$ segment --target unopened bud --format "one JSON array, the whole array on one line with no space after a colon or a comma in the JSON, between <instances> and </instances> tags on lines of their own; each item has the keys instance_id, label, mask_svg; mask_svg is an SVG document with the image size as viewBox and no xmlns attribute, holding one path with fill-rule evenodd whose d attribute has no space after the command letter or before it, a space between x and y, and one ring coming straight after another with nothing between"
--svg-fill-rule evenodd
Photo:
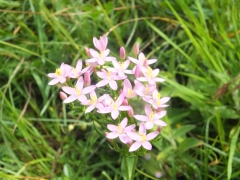
<instances>
[{"instance_id":1,"label":"unopened bud","mask_svg":"<svg viewBox=\"0 0 240 180\"><path fill-rule=\"evenodd\" d=\"M130 138L128 138L128 140L126 144L129 148L132 144L133 142L134 141Z\"/></svg>"},{"instance_id":2,"label":"unopened bud","mask_svg":"<svg viewBox=\"0 0 240 180\"><path fill-rule=\"evenodd\" d=\"M124 106L128 106L129 105L127 100L126 97L123 101L122 105Z\"/></svg>"},{"instance_id":3,"label":"unopened bud","mask_svg":"<svg viewBox=\"0 0 240 180\"><path fill-rule=\"evenodd\" d=\"M127 111L127 112L129 116L129 117L133 117L134 116L134 112L131 106L131 109Z\"/></svg>"},{"instance_id":4,"label":"unopened bud","mask_svg":"<svg viewBox=\"0 0 240 180\"><path fill-rule=\"evenodd\" d=\"M125 49L126 48L122 47L120 49L120 57L121 59L125 59Z\"/></svg>"},{"instance_id":5,"label":"unopened bud","mask_svg":"<svg viewBox=\"0 0 240 180\"><path fill-rule=\"evenodd\" d=\"M134 71L135 78L141 77L142 76L142 72L141 69L139 65L136 65L135 72Z\"/></svg>"},{"instance_id":6,"label":"unopened bud","mask_svg":"<svg viewBox=\"0 0 240 180\"><path fill-rule=\"evenodd\" d=\"M156 172L155 173L155 177L157 178L161 178L163 174L159 171L158 171Z\"/></svg>"},{"instance_id":7,"label":"unopened bud","mask_svg":"<svg viewBox=\"0 0 240 180\"><path fill-rule=\"evenodd\" d=\"M138 55L139 51L139 46L137 42L134 46L134 49L133 50L135 55Z\"/></svg>"},{"instance_id":8,"label":"unopened bud","mask_svg":"<svg viewBox=\"0 0 240 180\"><path fill-rule=\"evenodd\" d=\"M92 58L92 55L91 55L88 47L85 47L85 52L88 57Z\"/></svg>"},{"instance_id":9,"label":"unopened bud","mask_svg":"<svg viewBox=\"0 0 240 180\"><path fill-rule=\"evenodd\" d=\"M156 130L157 131L160 133L161 133L162 129L161 125L160 127L159 125Z\"/></svg>"},{"instance_id":10,"label":"unopened bud","mask_svg":"<svg viewBox=\"0 0 240 180\"><path fill-rule=\"evenodd\" d=\"M89 86L91 84L91 80L89 71L86 71L84 74L84 84L85 86Z\"/></svg>"},{"instance_id":11,"label":"unopened bud","mask_svg":"<svg viewBox=\"0 0 240 180\"><path fill-rule=\"evenodd\" d=\"M60 91L59 94L60 98L64 101L66 98L67 100L67 96L64 92Z\"/></svg>"},{"instance_id":12,"label":"unopened bud","mask_svg":"<svg viewBox=\"0 0 240 180\"><path fill-rule=\"evenodd\" d=\"M122 88L121 90L120 88L119 94L122 94L123 92Z\"/></svg>"}]
</instances>

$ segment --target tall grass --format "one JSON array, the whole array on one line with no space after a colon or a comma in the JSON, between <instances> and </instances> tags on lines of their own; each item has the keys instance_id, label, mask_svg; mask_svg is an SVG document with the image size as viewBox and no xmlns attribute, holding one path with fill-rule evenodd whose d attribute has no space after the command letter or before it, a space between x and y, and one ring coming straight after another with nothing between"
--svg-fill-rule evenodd
<instances>
[{"instance_id":1,"label":"tall grass","mask_svg":"<svg viewBox=\"0 0 240 180\"><path fill-rule=\"evenodd\" d=\"M84 47L92 45L92 36L98 37L108 32L109 44L113 54L117 54L119 47L124 45L130 53L135 42L139 42L141 50L149 57L159 58L156 67L161 68L161 76L167 80L159 87L161 94L171 96L171 104L167 109L169 114L164 119L169 125L162 130L162 139L154 144L154 150L140 159L135 179L158 179L154 176L159 172L163 174L162 179L237 179L240 174L239 166L240 162L239 141L240 121L239 80L240 59L239 42L239 13L240 3L234 0L208 1L189 0L185 1L172 1L168 0L156 1L99 1L47 1L25 0L21 2L15 1L0 1L0 18L1 22L0 37L0 131L0 179L121 179L120 167L120 160L117 154L110 149L106 140L95 132L90 116L83 114L76 114L63 105L58 95L59 88L47 86L49 80L46 74L53 71L62 62L75 65L77 60L86 58Z\"/></svg>"}]
</instances>

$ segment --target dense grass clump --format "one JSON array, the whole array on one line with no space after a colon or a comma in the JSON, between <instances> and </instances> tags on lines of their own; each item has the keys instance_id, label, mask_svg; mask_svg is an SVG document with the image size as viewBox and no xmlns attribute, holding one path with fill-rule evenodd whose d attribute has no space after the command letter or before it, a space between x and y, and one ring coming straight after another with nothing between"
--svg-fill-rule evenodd
<instances>
[{"instance_id":1,"label":"dense grass clump","mask_svg":"<svg viewBox=\"0 0 240 180\"><path fill-rule=\"evenodd\" d=\"M2 0L0 4L0 109L0 179L77 179L81 180L96 179L121 179L120 162L119 154L110 149L104 135L100 136L93 128L98 125L93 123L91 117L83 112L77 114L64 105L58 95L59 88L47 86L49 79L46 74L54 71L63 62L75 65L78 59L87 59L84 48L92 46L92 38L104 34L108 35L110 49L114 55L118 55L120 46L124 46L130 56L134 44L138 41L141 50L149 57L158 58L156 65L161 71L161 76L167 81L159 87L163 96L170 96L171 100L167 116L163 119L169 125L161 130L162 139L154 144L154 148L151 152L140 158L134 179L166 179L170 180L177 179L238 179L240 172L240 142L238 138L240 129L240 95L239 91L240 83L240 29L239 12L240 4L237 0L205 1L198 0L174 1L167 0L151 1L144 0L126 1L107 1L103 0L79 1L67 0L63 1L31 0L16 1L10 0Z\"/></svg>"}]
</instances>

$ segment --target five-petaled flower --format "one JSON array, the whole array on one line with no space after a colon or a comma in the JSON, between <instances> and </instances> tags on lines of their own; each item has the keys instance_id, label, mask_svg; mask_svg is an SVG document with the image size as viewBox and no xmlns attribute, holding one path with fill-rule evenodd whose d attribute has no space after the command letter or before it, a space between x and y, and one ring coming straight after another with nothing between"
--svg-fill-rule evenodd
<instances>
[{"instance_id":1,"label":"five-petaled flower","mask_svg":"<svg viewBox=\"0 0 240 180\"><path fill-rule=\"evenodd\" d=\"M62 63L59 69L58 67L55 72L56 73L50 73L47 75L51 78L54 78L47 84L50 85L54 85L60 82L61 83L62 83L66 82L66 78L68 77L70 72L72 68L72 67L66 64Z\"/></svg>"},{"instance_id":2,"label":"five-petaled flower","mask_svg":"<svg viewBox=\"0 0 240 180\"><path fill-rule=\"evenodd\" d=\"M125 144L127 144L130 140L130 139L127 134L127 133L132 131L135 127L135 124L134 124L127 126L128 120L127 118L124 118L117 126L112 124L108 124L107 127L110 131L113 131L109 133L108 132L106 137L109 139L114 139L118 137L119 137L120 141L124 143Z\"/></svg>"},{"instance_id":3,"label":"five-petaled flower","mask_svg":"<svg viewBox=\"0 0 240 180\"><path fill-rule=\"evenodd\" d=\"M142 145L145 149L150 150L152 149L152 146L150 142L149 141L155 138L159 133L158 131L150 132L152 133L147 134L146 127L144 122L142 122L139 127L139 133L133 132L128 132L127 135L134 140L136 141L131 145L131 146L129 150L129 152L131 152L135 151L141 147Z\"/></svg>"}]
</instances>

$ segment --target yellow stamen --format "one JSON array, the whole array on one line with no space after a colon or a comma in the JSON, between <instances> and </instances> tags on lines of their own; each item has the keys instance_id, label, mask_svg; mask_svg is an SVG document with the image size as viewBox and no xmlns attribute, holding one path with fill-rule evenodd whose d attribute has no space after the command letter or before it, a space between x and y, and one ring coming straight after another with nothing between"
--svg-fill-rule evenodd
<instances>
[{"instance_id":1,"label":"yellow stamen","mask_svg":"<svg viewBox=\"0 0 240 180\"><path fill-rule=\"evenodd\" d=\"M149 120L152 122L155 120L153 119L155 114L154 112L153 112L151 112L149 116Z\"/></svg>"},{"instance_id":2,"label":"yellow stamen","mask_svg":"<svg viewBox=\"0 0 240 180\"><path fill-rule=\"evenodd\" d=\"M60 76L62 72L62 70L58 68L57 70L56 68L55 74L58 76Z\"/></svg>"},{"instance_id":3,"label":"yellow stamen","mask_svg":"<svg viewBox=\"0 0 240 180\"><path fill-rule=\"evenodd\" d=\"M147 70L147 74L151 79L153 77L152 70L148 65Z\"/></svg>"},{"instance_id":4,"label":"yellow stamen","mask_svg":"<svg viewBox=\"0 0 240 180\"><path fill-rule=\"evenodd\" d=\"M141 142L147 141L146 140L146 135L144 134L140 134L141 138Z\"/></svg>"},{"instance_id":5,"label":"yellow stamen","mask_svg":"<svg viewBox=\"0 0 240 180\"><path fill-rule=\"evenodd\" d=\"M122 135L123 131L121 127L119 123L117 127L117 131L120 135L121 133Z\"/></svg>"},{"instance_id":6,"label":"yellow stamen","mask_svg":"<svg viewBox=\"0 0 240 180\"><path fill-rule=\"evenodd\" d=\"M118 106L115 102L113 105L113 109L116 110L117 110Z\"/></svg>"},{"instance_id":7,"label":"yellow stamen","mask_svg":"<svg viewBox=\"0 0 240 180\"><path fill-rule=\"evenodd\" d=\"M133 90L128 88L128 95L131 96L133 95Z\"/></svg>"}]
</instances>

